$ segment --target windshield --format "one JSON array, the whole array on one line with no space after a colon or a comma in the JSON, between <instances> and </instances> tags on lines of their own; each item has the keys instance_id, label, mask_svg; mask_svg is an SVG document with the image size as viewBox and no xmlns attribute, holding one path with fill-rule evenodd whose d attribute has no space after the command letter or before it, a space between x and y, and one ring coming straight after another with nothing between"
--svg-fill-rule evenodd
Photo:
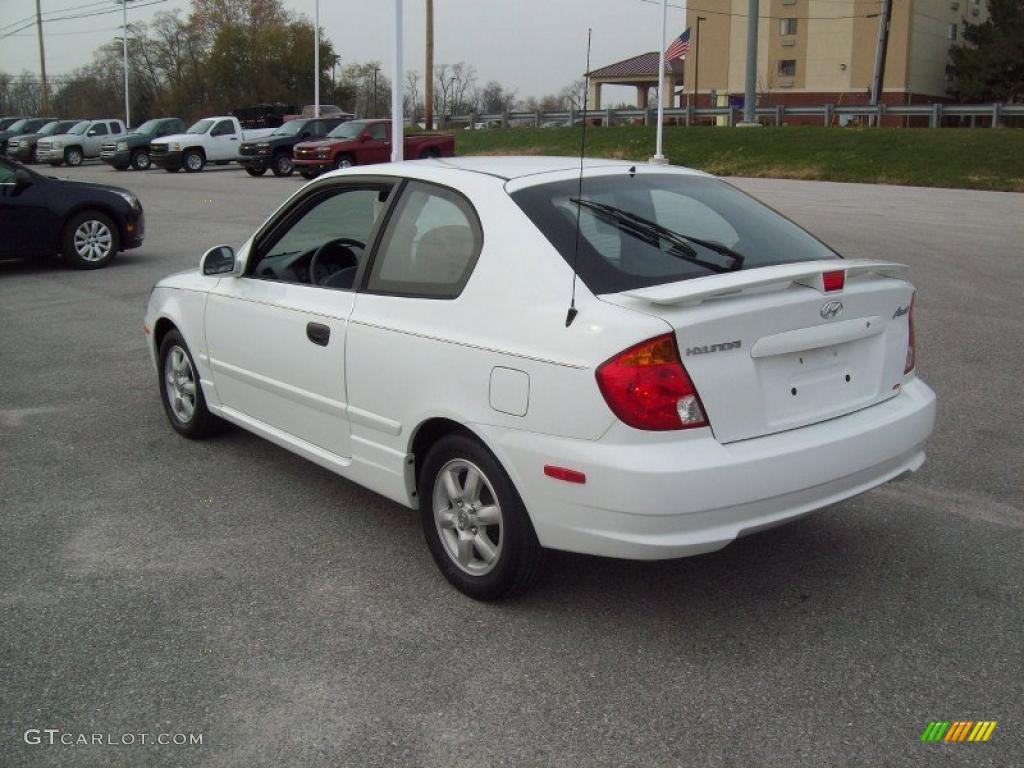
<instances>
[{"instance_id":1,"label":"windshield","mask_svg":"<svg viewBox=\"0 0 1024 768\"><path fill-rule=\"evenodd\" d=\"M139 134L150 134L155 132L159 127L162 121L159 119L153 119L145 122L132 131Z\"/></svg>"},{"instance_id":2,"label":"windshield","mask_svg":"<svg viewBox=\"0 0 1024 768\"><path fill-rule=\"evenodd\" d=\"M48 136L61 133L62 129L66 128L68 124L54 121L44 126L38 131L41 136Z\"/></svg>"},{"instance_id":3,"label":"windshield","mask_svg":"<svg viewBox=\"0 0 1024 768\"><path fill-rule=\"evenodd\" d=\"M577 210L579 215L578 275L595 294L613 293L730 271L810 260L839 258L838 254L792 222L728 184L712 178L679 174L629 174L625 170L620 174L583 178L583 197L579 199L579 179L528 186L511 196L570 265L574 262Z\"/></svg>"},{"instance_id":4,"label":"windshield","mask_svg":"<svg viewBox=\"0 0 1024 768\"><path fill-rule=\"evenodd\" d=\"M68 135L80 135L85 133L90 125L90 121L82 121L73 126L74 127L67 131Z\"/></svg>"},{"instance_id":5,"label":"windshield","mask_svg":"<svg viewBox=\"0 0 1024 768\"><path fill-rule=\"evenodd\" d=\"M19 131L28 123L28 119L20 119L10 125L8 130L15 132Z\"/></svg>"},{"instance_id":6,"label":"windshield","mask_svg":"<svg viewBox=\"0 0 1024 768\"><path fill-rule=\"evenodd\" d=\"M298 134L305 128L309 121L301 120L292 120L287 122L286 122L275 130L272 135L277 136L293 136Z\"/></svg>"},{"instance_id":7,"label":"windshield","mask_svg":"<svg viewBox=\"0 0 1024 768\"><path fill-rule=\"evenodd\" d=\"M336 138L346 138L350 139L357 138L363 131L366 124L362 121L350 121L339 125L328 134L329 137Z\"/></svg>"},{"instance_id":8,"label":"windshield","mask_svg":"<svg viewBox=\"0 0 1024 768\"><path fill-rule=\"evenodd\" d=\"M203 134L207 132L214 123L215 121L211 119L202 119L191 126L187 131L188 134Z\"/></svg>"}]
</instances>

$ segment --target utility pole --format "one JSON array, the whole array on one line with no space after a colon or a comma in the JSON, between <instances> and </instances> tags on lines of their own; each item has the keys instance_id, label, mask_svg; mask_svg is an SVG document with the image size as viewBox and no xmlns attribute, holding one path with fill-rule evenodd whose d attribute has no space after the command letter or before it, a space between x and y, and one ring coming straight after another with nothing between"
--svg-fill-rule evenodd
<instances>
[{"instance_id":1,"label":"utility pole","mask_svg":"<svg viewBox=\"0 0 1024 768\"><path fill-rule=\"evenodd\" d=\"M320 118L320 113L319 52L319 0L315 0L314 40L314 118Z\"/></svg>"},{"instance_id":2,"label":"utility pole","mask_svg":"<svg viewBox=\"0 0 1024 768\"><path fill-rule=\"evenodd\" d=\"M131 126L130 115L129 87L128 50L127 15L127 4L129 0L121 0L123 15L123 58L124 80L125 118L125 126L126 130L130 130Z\"/></svg>"},{"instance_id":3,"label":"utility pole","mask_svg":"<svg viewBox=\"0 0 1024 768\"><path fill-rule=\"evenodd\" d=\"M759 11L759 0L748 0L748 22L745 79L744 114L742 125L747 126L757 126L756 113L757 50L758 46Z\"/></svg>"},{"instance_id":4,"label":"utility pole","mask_svg":"<svg viewBox=\"0 0 1024 768\"><path fill-rule=\"evenodd\" d=\"M887 44L892 11L891 0L883 0L877 42L873 77L871 87L870 104L876 107L882 95L887 48Z\"/></svg>"},{"instance_id":5,"label":"utility pole","mask_svg":"<svg viewBox=\"0 0 1024 768\"><path fill-rule=\"evenodd\" d=\"M434 13L433 0L426 0L426 43L424 89L424 118L426 131L433 130L433 92L434 88L433 79L434 57Z\"/></svg>"},{"instance_id":6,"label":"utility pole","mask_svg":"<svg viewBox=\"0 0 1024 768\"><path fill-rule=\"evenodd\" d=\"M41 77L41 112L45 115L48 111L48 91L45 61L44 39L42 30L41 7L41 0L36 0L37 24Z\"/></svg>"}]
</instances>

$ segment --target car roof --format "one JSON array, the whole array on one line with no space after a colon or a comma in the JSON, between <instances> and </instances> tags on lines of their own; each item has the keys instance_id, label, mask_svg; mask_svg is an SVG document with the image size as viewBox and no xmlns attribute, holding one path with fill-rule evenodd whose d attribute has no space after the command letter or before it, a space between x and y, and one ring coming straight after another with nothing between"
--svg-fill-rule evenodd
<instances>
[{"instance_id":1,"label":"car roof","mask_svg":"<svg viewBox=\"0 0 1024 768\"><path fill-rule=\"evenodd\" d=\"M490 175L507 181L546 174L558 174L568 172L579 172L581 163L579 157L559 156L460 156L458 157L408 161L412 167L428 165L454 170ZM640 166L649 171L651 167L646 163L615 159L588 158L583 161L584 171L588 173L605 169L610 171ZM699 172L678 166L658 166L659 171L693 174Z\"/></svg>"}]
</instances>

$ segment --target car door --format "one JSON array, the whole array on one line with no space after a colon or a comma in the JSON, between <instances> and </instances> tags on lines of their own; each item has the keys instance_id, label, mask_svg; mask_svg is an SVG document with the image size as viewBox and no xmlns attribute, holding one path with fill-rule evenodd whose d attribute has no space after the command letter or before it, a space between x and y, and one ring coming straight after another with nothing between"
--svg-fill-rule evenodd
<instances>
[{"instance_id":1,"label":"car door","mask_svg":"<svg viewBox=\"0 0 1024 768\"><path fill-rule=\"evenodd\" d=\"M341 457L351 457L345 378L346 329L353 304L352 286L363 263L390 195L393 182L365 180L318 186L295 201L254 239L243 276L222 278L209 296L205 316L205 334L216 393L223 407L302 442ZM311 257L319 250L316 265Z\"/></svg>"},{"instance_id":2,"label":"car door","mask_svg":"<svg viewBox=\"0 0 1024 768\"><path fill-rule=\"evenodd\" d=\"M101 145L107 138L109 134L107 123L101 121L97 121L92 124L87 131L83 141L83 154L87 157L94 157L99 155Z\"/></svg>"},{"instance_id":3,"label":"car door","mask_svg":"<svg viewBox=\"0 0 1024 768\"><path fill-rule=\"evenodd\" d=\"M61 183L35 177L33 184L21 185L16 183L15 172L16 166L0 158L0 255L7 257L30 255L56 247L55 238L46 235L59 231L60 220L52 213L49 203L57 202L48 198L46 189L49 185Z\"/></svg>"},{"instance_id":4,"label":"car door","mask_svg":"<svg viewBox=\"0 0 1024 768\"><path fill-rule=\"evenodd\" d=\"M220 121L211 129L209 145L206 151L207 159L211 161L227 160L237 158L239 151L239 136L235 129L233 121L225 119Z\"/></svg>"},{"instance_id":5,"label":"car door","mask_svg":"<svg viewBox=\"0 0 1024 768\"><path fill-rule=\"evenodd\" d=\"M360 164L366 164L388 162L391 156L391 148L388 125L384 123L376 123L370 125L367 130L371 138L366 142L360 150Z\"/></svg>"}]
</instances>

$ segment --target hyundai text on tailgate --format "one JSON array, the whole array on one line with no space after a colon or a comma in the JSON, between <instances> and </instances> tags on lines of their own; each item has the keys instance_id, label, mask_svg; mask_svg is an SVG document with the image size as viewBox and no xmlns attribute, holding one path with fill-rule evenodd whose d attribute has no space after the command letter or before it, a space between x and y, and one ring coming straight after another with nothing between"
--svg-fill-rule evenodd
<instances>
[{"instance_id":1,"label":"hyundai text on tailgate","mask_svg":"<svg viewBox=\"0 0 1024 768\"><path fill-rule=\"evenodd\" d=\"M164 406L173 429L192 439L208 434L223 418L418 511L429 550L445 578L476 599L502 598L530 584L547 548L636 559L672 558L714 551L743 535L789 521L918 469L935 417L935 395L915 373L914 289L894 261L846 259L787 219L717 179L695 172L611 161L564 158L457 158L333 172L300 190L237 252L223 245L204 254L199 271L171 276L156 285L144 320Z\"/></svg>"}]
</instances>

